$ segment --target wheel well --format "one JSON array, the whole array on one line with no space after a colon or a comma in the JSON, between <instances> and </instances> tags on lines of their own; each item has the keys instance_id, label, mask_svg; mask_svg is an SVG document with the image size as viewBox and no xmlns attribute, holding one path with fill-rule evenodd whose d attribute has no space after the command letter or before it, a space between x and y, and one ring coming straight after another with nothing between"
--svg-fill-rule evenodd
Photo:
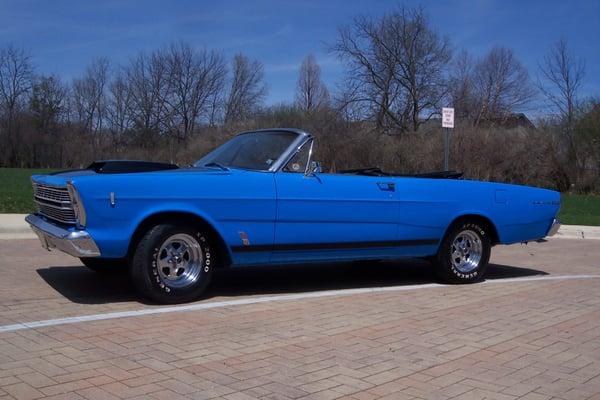
<instances>
[{"instance_id":1,"label":"wheel well","mask_svg":"<svg viewBox=\"0 0 600 400\"><path fill-rule=\"evenodd\" d=\"M195 214L186 212L161 212L148 217L141 222L136 229L133 234L129 244L127 256L129 257L132 255L136 245L146 232L155 226L164 223L180 223L183 225L196 227L208 235L210 240L214 243L217 248L218 254L223 258L223 262L218 264L218 266L229 266L232 260L226 244L221 236L212 225L202 218Z\"/></svg>"},{"instance_id":2,"label":"wheel well","mask_svg":"<svg viewBox=\"0 0 600 400\"><path fill-rule=\"evenodd\" d=\"M494 224L486 217L480 215L474 214L467 214L456 218L449 226L445 234L454 226L465 221L471 221L476 222L482 224L486 228L489 233L490 240L492 245L495 245L499 243L499 238L497 230Z\"/></svg>"}]
</instances>

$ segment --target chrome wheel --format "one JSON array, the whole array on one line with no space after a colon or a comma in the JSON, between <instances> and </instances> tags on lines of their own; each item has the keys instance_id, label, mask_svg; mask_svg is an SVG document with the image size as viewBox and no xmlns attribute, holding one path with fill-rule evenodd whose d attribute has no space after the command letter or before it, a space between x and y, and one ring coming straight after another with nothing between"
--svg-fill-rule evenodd
<instances>
[{"instance_id":1,"label":"chrome wheel","mask_svg":"<svg viewBox=\"0 0 600 400\"><path fill-rule=\"evenodd\" d=\"M450 254L452 265L459 271L463 273L470 273L478 267L482 257L483 252L483 248L481 240L478 234L471 230L463 230L457 234L450 248Z\"/></svg>"},{"instance_id":2,"label":"chrome wheel","mask_svg":"<svg viewBox=\"0 0 600 400\"><path fill-rule=\"evenodd\" d=\"M167 238L161 246L156 256L156 261L158 273L163 283L169 287L176 288L183 288L192 285L199 279L204 257L202 249L199 243L194 237L187 234L176 234Z\"/></svg>"}]
</instances>

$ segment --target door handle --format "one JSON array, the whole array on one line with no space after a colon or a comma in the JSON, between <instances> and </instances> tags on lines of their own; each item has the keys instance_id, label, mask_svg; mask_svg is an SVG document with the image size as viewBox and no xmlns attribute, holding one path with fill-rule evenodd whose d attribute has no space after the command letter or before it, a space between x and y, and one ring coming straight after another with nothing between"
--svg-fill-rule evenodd
<instances>
[{"instance_id":1,"label":"door handle","mask_svg":"<svg viewBox=\"0 0 600 400\"><path fill-rule=\"evenodd\" d=\"M385 191L395 191L395 183L391 182L378 182L377 184L380 190Z\"/></svg>"}]
</instances>

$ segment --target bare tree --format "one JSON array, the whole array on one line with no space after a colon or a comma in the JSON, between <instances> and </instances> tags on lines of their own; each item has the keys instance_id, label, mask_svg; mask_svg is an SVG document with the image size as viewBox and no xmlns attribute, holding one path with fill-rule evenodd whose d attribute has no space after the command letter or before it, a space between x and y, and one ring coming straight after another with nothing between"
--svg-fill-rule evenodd
<instances>
[{"instance_id":1,"label":"bare tree","mask_svg":"<svg viewBox=\"0 0 600 400\"><path fill-rule=\"evenodd\" d=\"M56 133L58 129L58 125L67 117L68 109L69 91L67 86L61 81L59 77L51 75L52 76L41 76L37 78L33 87L29 104L29 109L31 114L34 127L39 133L43 135L48 134L52 135Z\"/></svg>"},{"instance_id":2,"label":"bare tree","mask_svg":"<svg viewBox=\"0 0 600 400\"><path fill-rule=\"evenodd\" d=\"M0 103L5 113L14 113L19 110L26 104L26 100L32 87L33 79L33 71L30 56L22 49L11 46L0 49Z\"/></svg>"},{"instance_id":3,"label":"bare tree","mask_svg":"<svg viewBox=\"0 0 600 400\"><path fill-rule=\"evenodd\" d=\"M0 144L5 146L6 150L2 152L3 156L0 159L0 164L7 164L16 165L18 162L18 151L17 151L19 131L19 119L20 113L25 107L32 87L33 79L33 70L30 57L23 49L10 46L0 49L0 112L2 112L0 130Z\"/></svg>"},{"instance_id":4,"label":"bare tree","mask_svg":"<svg viewBox=\"0 0 600 400\"><path fill-rule=\"evenodd\" d=\"M107 126L112 136L113 147L116 147L117 142L127 130L131 128L131 118L130 113L132 102L132 93L125 78L121 72L111 81L109 88L109 92L106 109L106 114Z\"/></svg>"},{"instance_id":5,"label":"bare tree","mask_svg":"<svg viewBox=\"0 0 600 400\"><path fill-rule=\"evenodd\" d=\"M25 153L24 157L28 157L31 165L35 165L39 162L44 162L48 165L63 165L64 146L70 139L63 134L65 125L69 117L69 87L57 76L51 75L49 76L38 76L35 80L29 102L29 120L31 124L30 136L28 142L21 147Z\"/></svg>"},{"instance_id":6,"label":"bare tree","mask_svg":"<svg viewBox=\"0 0 600 400\"><path fill-rule=\"evenodd\" d=\"M559 39L552 47L539 65L540 76L538 80L538 86L545 97L555 108L558 112L562 120L571 128L575 119L575 114L579 89L580 89L585 75L585 63L583 59L576 58L570 51L567 43L565 39Z\"/></svg>"},{"instance_id":7,"label":"bare tree","mask_svg":"<svg viewBox=\"0 0 600 400\"><path fill-rule=\"evenodd\" d=\"M478 114L476 118L476 123L486 120L503 118L528 104L535 95L527 70L518 60L511 49L500 47L495 47L477 63L474 69L474 89L478 104Z\"/></svg>"},{"instance_id":8,"label":"bare tree","mask_svg":"<svg viewBox=\"0 0 600 400\"><path fill-rule=\"evenodd\" d=\"M147 143L148 137L159 134L162 128L166 125L167 115L165 99L170 91L170 82L167 64L162 53L154 50L151 54L141 53L133 58L124 70L125 77L129 93L128 113L133 126L143 143Z\"/></svg>"},{"instance_id":9,"label":"bare tree","mask_svg":"<svg viewBox=\"0 0 600 400\"><path fill-rule=\"evenodd\" d=\"M455 114L457 119L471 121L476 117L478 110L478 100L476 96L474 84L474 76L475 60L467 51L462 50L453 62L449 80L448 79L449 91L448 89L452 104L455 109Z\"/></svg>"},{"instance_id":10,"label":"bare tree","mask_svg":"<svg viewBox=\"0 0 600 400\"><path fill-rule=\"evenodd\" d=\"M400 131L417 130L422 123L428 120L436 113L446 90L444 71L451 57L450 47L447 38L440 38L430 25L422 10L401 8L376 20L364 17L355 20L353 25L339 29L338 39L332 50L349 65L346 84L347 101L360 102L366 105L365 109L376 122L378 127L399 129Z\"/></svg>"},{"instance_id":11,"label":"bare tree","mask_svg":"<svg viewBox=\"0 0 600 400\"><path fill-rule=\"evenodd\" d=\"M72 98L76 121L80 124L84 132L89 133L99 133L102 129L105 116L106 96L106 88L108 81L108 75L109 61L105 58L97 58L87 67L83 76L74 80Z\"/></svg>"},{"instance_id":12,"label":"bare tree","mask_svg":"<svg viewBox=\"0 0 600 400\"><path fill-rule=\"evenodd\" d=\"M265 98L267 94L267 87L264 81L264 67L259 61L250 59L242 54L236 54L233 60L232 77L226 103L224 119L226 123L241 121L248 118L254 113L262 107Z\"/></svg>"},{"instance_id":13,"label":"bare tree","mask_svg":"<svg viewBox=\"0 0 600 400\"><path fill-rule=\"evenodd\" d=\"M165 59L167 64L170 90L165 102L169 108L168 113L171 133L181 140L190 136L199 122L210 122L214 101L214 97L223 93L227 69L224 59L219 52L203 50L199 51L191 48L188 44L181 42L176 44L172 44L165 53Z\"/></svg>"},{"instance_id":14,"label":"bare tree","mask_svg":"<svg viewBox=\"0 0 600 400\"><path fill-rule=\"evenodd\" d=\"M297 83L296 96L296 104L300 109L309 114L328 105L330 99L328 90L321 78L321 70L313 54L309 54L302 62Z\"/></svg>"},{"instance_id":15,"label":"bare tree","mask_svg":"<svg viewBox=\"0 0 600 400\"><path fill-rule=\"evenodd\" d=\"M108 77L109 61L105 58L97 58L87 67L82 77L74 80L72 86L72 109L76 122L80 128L80 132L85 135L91 135L90 139L92 146L94 157L99 157L98 153L102 142L102 131L105 120L106 102L106 89L108 82Z\"/></svg>"}]
</instances>

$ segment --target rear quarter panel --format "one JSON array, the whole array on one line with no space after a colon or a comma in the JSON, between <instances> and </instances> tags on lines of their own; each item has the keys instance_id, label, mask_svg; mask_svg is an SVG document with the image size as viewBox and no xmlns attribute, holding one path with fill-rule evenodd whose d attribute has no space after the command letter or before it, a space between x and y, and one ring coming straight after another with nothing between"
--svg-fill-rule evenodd
<instances>
[{"instance_id":1,"label":"rear quarter panel","mask_svg":"<svg viewBox=\"0 0 600 400\"><path fill-rule=\"evenodd\" d=\"M534 240L542 238L546 235L551 224L558 211L560 203L560 194L554 191L525 186L465 180L406 178L397 178L398 197L400 205L399 224L398 229L400 239L416 237L437 237L442 238L451 223L462 216L473 215L481 216L491 221L497 232L500 243L507 244Z\"/></svg>"}]
</instances>

